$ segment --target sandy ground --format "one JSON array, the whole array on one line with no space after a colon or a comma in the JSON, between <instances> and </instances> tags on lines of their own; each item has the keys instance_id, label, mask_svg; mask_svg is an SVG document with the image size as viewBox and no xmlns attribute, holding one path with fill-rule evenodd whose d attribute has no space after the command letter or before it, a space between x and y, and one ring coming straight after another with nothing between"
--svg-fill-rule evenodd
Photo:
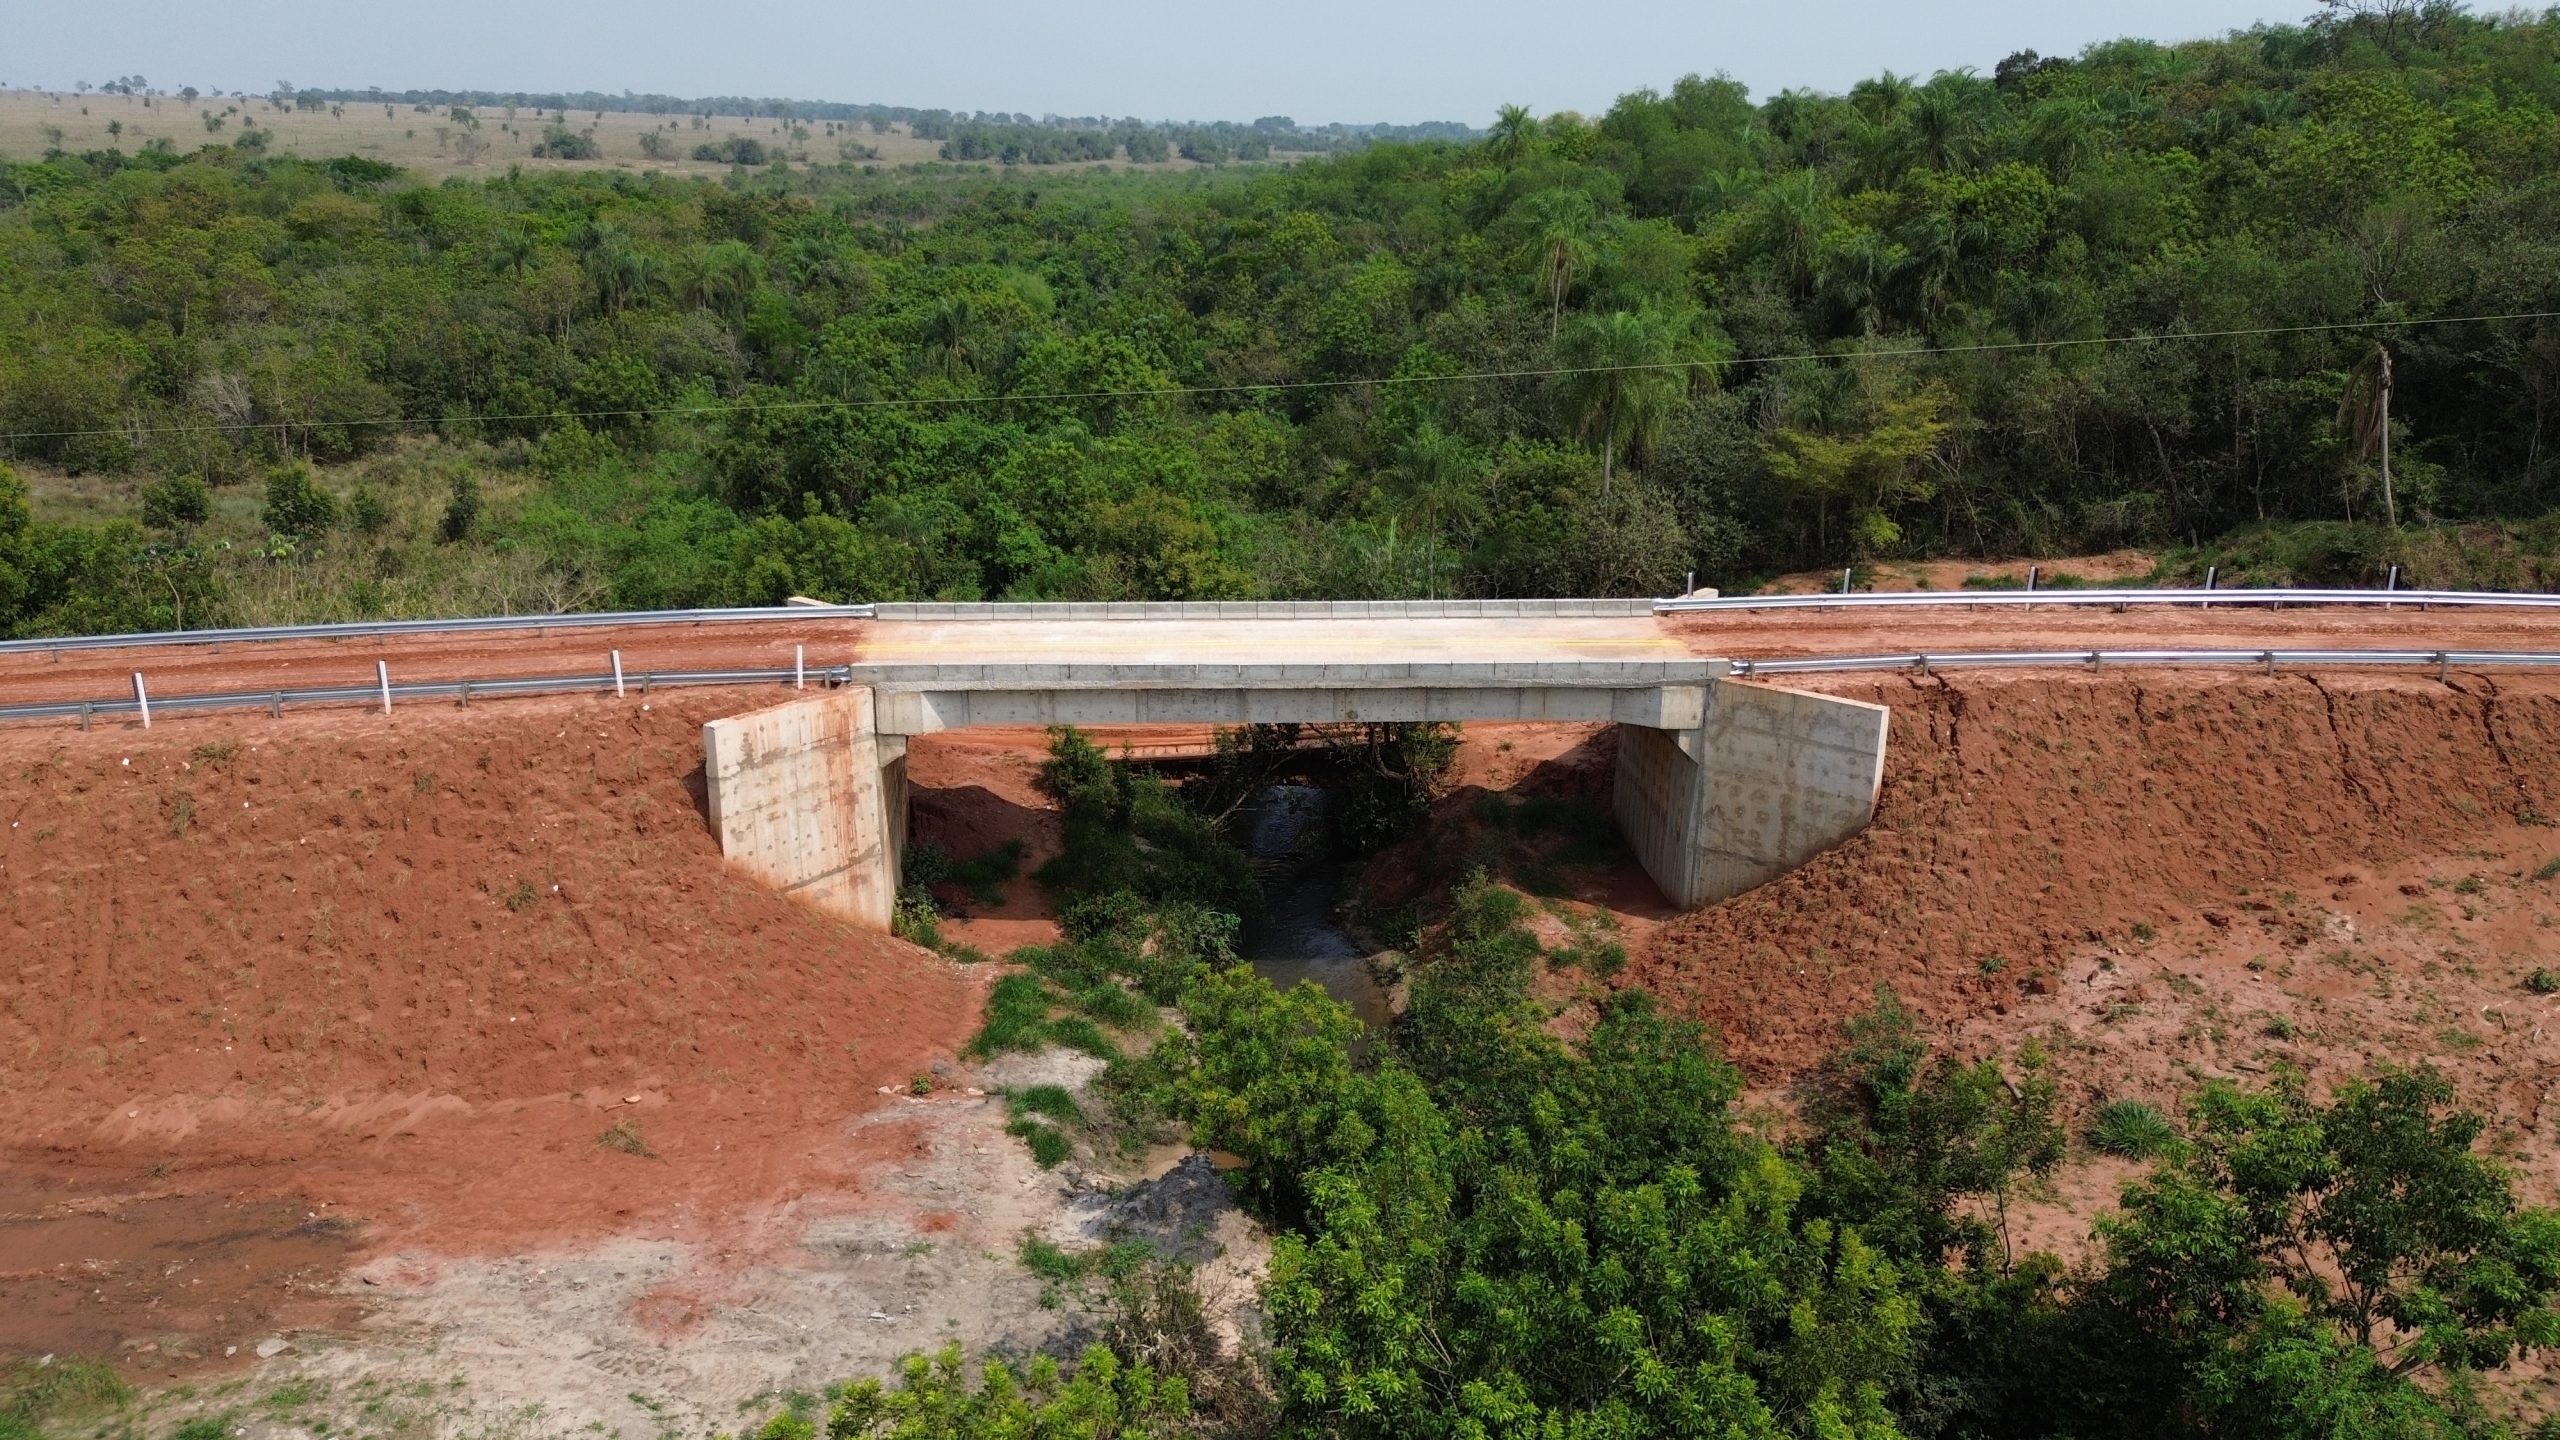
<instances>
[{"instance_id":1,"label":"sandy ground","mask_svg":"<svg viewBox=\"0 0 2560 1440\"><path fill-rule=\"evenodd\" d=\"M812 1393L839 1379L890 1372L901 1357L954 1342L1018 1365L1037 1352L1072 1355L1099 1336L1099 1289L1052 1286L1025 1268L1016 1252L1027 1235L1075 1249L1140 1237L1199 1264L1198 1282L1214 1316L1240 1341L1256 1332L1255 1295L1269 1247L1206 1167L1144 1177L1071 1163L1042 1172L1004 1128L1003 1102L986 1087L1090 1079L1093 1062L1061 1054L1012 1058L958 1077L974 1083L923 1099L901 1096L836 1128L822 1152L831 1187L777 1198L707 1242L636 1230L588 1246L455 1256L406 1249L373 1256L337 1288L363 1302L359 1323L275 1331L284 1348L240 1375L237 1389L211 1382L152 1406L157 1421L221 1413L254 1440L419 1427L436 1434L611 1434L632 1437L734 1433L757 1423L792 1393Z\"/></svg>"}]
</instances>

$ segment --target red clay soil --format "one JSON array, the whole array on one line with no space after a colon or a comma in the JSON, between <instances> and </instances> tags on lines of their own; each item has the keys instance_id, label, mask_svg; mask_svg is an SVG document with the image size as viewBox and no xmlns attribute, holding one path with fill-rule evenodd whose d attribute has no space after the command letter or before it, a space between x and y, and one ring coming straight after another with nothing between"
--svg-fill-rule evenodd
<instances>
[{"instance_id":1,"label":"red clay soil","mask_svg":"<svg viewBox=\"0 0 2560 1440\"><path fill-rule=\"evenodd\" d=\"M2527 852L2560 810L2560 678L2456 673L2450 685L2383 673L2304 676L2008 674L1947 679L1838 679L1806 688L1895 707L1882 795L1872 828L1767 886L1664 926L1628 977L1711 1022L1755 1079L1782 1083L1815 1061L1882 983L1951 1033L2023 1035L2001 1017L2175 933L2228 933L2238 916L2263 953L2307 953L2338 942L2337 919L2301 910L2301 891L2346 898L2380 868ZM2509 969L2536 956L2560 964L2551 930L2525 929L2480 951L2499 963L2498 994L2519 998ZM2553 1045L2536 1038L2537 1066L2549 1069ZM2279 917L2276 939L2259 934L2267 915Z\"/></svg>"},{"instance_id":2,"label":"red clay soil","mask_svg":"<svg viewBox=\"0 0 2560 1440\"><path fill-rule=\"evenodd\" d=\"M1019 877L1003 885L1003 903L990 907L956 886L943 886L937 896L945 917L943 937L999 957L1023 946L1055 943L1059 933L1049 892L1030 877L1062 848L1061 821L1053 803L1039 792L1034 780L1045 753L1045 734L1036 728L949 731L913 739L909 745L910 841L938 844L956 859L967 860L1017 840L1025 847Z\"/></svg>"},{"instance_id":3,"label":"red clay soil","mask_svg":"<svg viewBox=\"0 0 2560 1440\"><path fill-rule=\"evenodd\" d=\"M257 1206L287 1199L292 1214L347 1219L360 1252L514 1253L616 1232L739 1245L738 1217L814 1190L853 1194L860 1182L816 1158L845 1120L962 1043L976 1021L983 982L922 950L837 923L727 869L701 814L701 723L767 700L731 690L644 701L556 700L289 719L194 718L83 734L64 727L0 731L0 936L13 960L0 979L0 1153L5 1227L104 1207L132 1220L109 1267L166 1255L199 1217L156 1227L152 1207L170 1196L242 1203L242 1234L272 1232ZM24 1306L0 1305L0 1348L53 1349ZM0 1287L80 1277L22 1264L14 1228ZM598 1144L618 1124L649 1156ZM129 1316L141 1335L165 1316Z\"/></svg>"}]
</instances>

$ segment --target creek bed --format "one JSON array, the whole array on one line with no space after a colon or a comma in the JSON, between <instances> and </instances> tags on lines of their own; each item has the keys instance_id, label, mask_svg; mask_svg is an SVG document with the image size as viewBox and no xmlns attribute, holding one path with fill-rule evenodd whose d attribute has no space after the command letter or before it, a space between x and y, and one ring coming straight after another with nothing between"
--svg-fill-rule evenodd
<instances>
[{"instance_id":1,"label":"creek bed","mask_svg":"<svg viewBox=\"0 0 2560 1440\"><path fill-rule=\"evenodd\" d=\"M1236 838L1266 876L1265 897L1260 912L1248 921L1240 940L1241 955L1260 973L1284 990L1309 980L1348 1005L1365 1025L1384 1026L1389 1016L1387 997L1369 969L1370 954L1341 929L1335 915L1354 867L1333 854L1330 819L1336 796L1329 789L1301 783L1280 783L1261 790L1237 815Z\"/></svg>"}]
</instances>

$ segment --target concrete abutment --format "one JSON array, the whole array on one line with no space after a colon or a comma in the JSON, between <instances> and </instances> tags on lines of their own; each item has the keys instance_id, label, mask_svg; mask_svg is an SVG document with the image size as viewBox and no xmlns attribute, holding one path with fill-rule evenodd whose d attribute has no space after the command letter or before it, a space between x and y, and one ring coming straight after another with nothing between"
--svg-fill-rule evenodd
<instances>
[{"instance_id":1,"label":"concrete abutment","mask_svg":"<svg viewBox=\"0 0 2560 1440\"><path fill-rule=\"evenodd\" d=\"M1613 806L1621 830L1664 895L1685 911L1717 903L1790 871L1863 829L1872 818L1880 789L1889 719L1888 707L1768 686L1719 681L1708 687L1701 722L1688 730L1621 726Z\"/></svg>"},{"instance_id":2,"label":"concrete abutment","mask_svg":"<svg viewBox=\"0 0 2560 1440\"><path fill-rule=\"evenodd\" d=\"M1871 820L1880 784L1889 712L1882 706L1720 679L1622 689L1593 686L1512 687L923 690L853 685L712 723L704 731L707 809L725 855L747 873L864 927L887 930L893 917L907 827L906 747L909 736L969 725L1324 722L1350 720L1611 721L1620 727L1613 810L1637 857L1668 898L1685 910L1712 904L1785 873L1855 833Z\"/></svg>"},{"instance_id":3,"label":"concrete abutment","mask_svg":"<svg viewBox=\"0 0 2560 1440\"><path fill-rule=\"evenodd\" d=\"M904 737L882 737L875 724L875 696L869 687L845 687L759 711L713 721L704 727L707 815L729 862L777 889L863 926L886 931L892 920L907 817Z\"/></svg>"}]
</instances>

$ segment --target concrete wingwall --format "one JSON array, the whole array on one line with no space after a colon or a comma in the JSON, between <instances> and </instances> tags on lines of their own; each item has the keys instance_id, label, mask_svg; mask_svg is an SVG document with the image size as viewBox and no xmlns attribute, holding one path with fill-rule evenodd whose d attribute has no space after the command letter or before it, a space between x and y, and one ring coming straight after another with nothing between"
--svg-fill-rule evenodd
<instances>
[{"instance_id":1,"label":"concrete wingwall","mask_svg":"<svg viewBox=\"0 0 2560 1440\"><path fill-rule=\"evenodd\" d=\"M1701 725L1688 732L1621 726L1614 804L1618 821L1645 868L1675 904L1690 910L1715 903L1781 875L1861 830L1872 818L1882 775L1889 712L1886 707L1773 687L1721 681L1709 687Z\"/></svg>"},{"instance_id":2,"label":"concrete wingwall","mask_svg":"<svg viewBox=\"0 0 2560 1440\"><path fill-rule=\"evenodd\" d=\"M1669 898L1686 909L1696 885L1699 766L1682 745L1683 733L1694 739L1695 731L1680 732L1624 723L1618 727L1613 807L1619 829L1642 865Z\"/></svg>"},{"instance_id":3,"label":"concrete wingwall","mask_svg":"<svg viewBox=\"0 0 2560 1440\"><path fill-rule=\"evenodd\" d=\"M870 928L886 930L891 924L905 820L904 747L885 757L874 726L874 696L868 687L847 687L786 704L708 723L704 730L706 791L710 821L729 862L789 895Z\"/></svg>"}]
</instances>

